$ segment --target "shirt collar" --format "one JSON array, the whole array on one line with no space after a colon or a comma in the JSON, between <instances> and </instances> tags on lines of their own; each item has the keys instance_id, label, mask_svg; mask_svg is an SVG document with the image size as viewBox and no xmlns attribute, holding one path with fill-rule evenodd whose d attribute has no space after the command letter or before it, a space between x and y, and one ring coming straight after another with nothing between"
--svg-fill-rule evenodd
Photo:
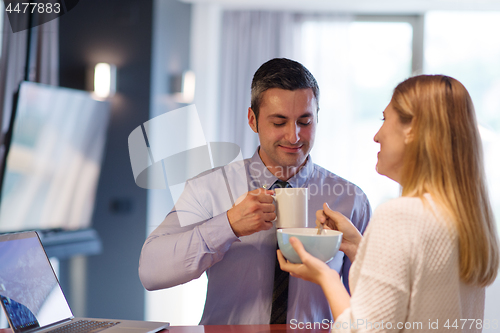
<instances>
[{"instance_id":1,"label":"shirt collar","mask_svg":"<svg viewBox=\"0 0 500 333\"><path fill-rule=\"evenodd\" d=\"M249 168L250 182L249 186L251 190L258 188L262 188L265 184L268 189L278 178L269 171L262 161L259 155L259 146L253 156L250 158L248 168ZM309 180L314 168L311 156L309 154L306 162L299 172L288 180L289 184L294 188L303 187L307 187Z\"/></svg>"}]
</instances>

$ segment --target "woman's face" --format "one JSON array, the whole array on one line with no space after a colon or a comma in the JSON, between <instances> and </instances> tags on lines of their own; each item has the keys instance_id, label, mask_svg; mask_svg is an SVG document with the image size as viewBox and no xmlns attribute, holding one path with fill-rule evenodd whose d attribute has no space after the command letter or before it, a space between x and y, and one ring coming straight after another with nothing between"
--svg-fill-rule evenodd
<instances>
[{"instance_id":1,"label":"woman's face","mask_svg":"<svg viewBox=\"0 0 500 333\"><path fill-rule=\"evenodd\" d=\"M390 103L383 112L384 120L383 124L375 136L374 141L380 144L380 150L377 156L378 160L376 167L377 172L399 183L403 162L403 157L405 148L410 139L411 124L405 124L401 123L400 118Z\"/></svg>"}]
</instances>

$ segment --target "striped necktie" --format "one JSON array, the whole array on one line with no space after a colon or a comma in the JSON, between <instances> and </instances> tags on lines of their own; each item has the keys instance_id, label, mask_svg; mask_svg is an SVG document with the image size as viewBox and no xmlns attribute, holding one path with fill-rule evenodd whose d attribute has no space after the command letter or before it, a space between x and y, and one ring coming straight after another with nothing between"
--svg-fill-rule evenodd
<instances>
[{"instance_id":1,"label":"striped necktie","mask_svg":"<svg viewBox=\"0 0 500 333\"><path fill-rule=\"evenodd\" d=\"M277 258L276 259L275 266L274 281L272 303L271 315L270 320L270 324L286 324L287 315L288 295L289 273L281 270ZM291 187L289 183L281 180L277 180L270 189L281 188L287 188Z\"/></svg>"}]
</instances>

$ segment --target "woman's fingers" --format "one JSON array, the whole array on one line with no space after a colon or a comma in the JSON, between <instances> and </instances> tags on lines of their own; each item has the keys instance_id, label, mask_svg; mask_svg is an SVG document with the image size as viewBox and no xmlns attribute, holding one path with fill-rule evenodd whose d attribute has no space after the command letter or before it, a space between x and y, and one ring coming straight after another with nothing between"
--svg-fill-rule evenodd
<instances>
[{"instance_id":1,"label":"woman's fingers","mask_svg":"<svg viewBox=\"0 0 500 333\"><path fill-rule=\"evenodd\" d=\"M323 210L318 210L316 213L316 219L315 224L316 222L316 227L319 228L321 224L322 225L324 226L324 228L331 230L336 228L335 224L325 215Z\"/></svg>"},{"instance_id":2,"label":"woman's fingers","mask_svg":"<svg viewBox=\"0 0 500 333\"><path fill-rule=\"evenodd\" d=\"M325 214L324 214L323 210L318 210L316 213L316 218L317 222L324 223L326 222L326 218L327 219Z\"/></svg>"},{"instance_id":3,"label":"woman's fingers","mask_svg":"<svg viewBox=\"0 0 500 333\"><path fill-rule=\"evenodd\" d=\"M323 224L324 229L329 230L334 230L327 224ZM319 228L322 223L320 223L317 219L316 221L316 228Z\"/></svg>"},{"instance_id":4,"label":"woman's fingers","mask_svg":"<svg viewBox=\"0 0 500 333\"><path fill-rule=\"evenodd\" d=\"M290 243L301 259L302 260L304 256L310 255L311 254L307 253L303 246L303 244L295 237L291 237L290 239Z\"/></svg>"},{"instance_id":5,"label":"woman's fingers","mask_svg":"<svg viewBox=\"0 0 500 333\"><path fill-rule=\"evenodd\" d=\"M280 265L281 270L285 271L290 273L291 276L301 278L301 276L294 273L299 269L299 265L302 265L300 264L295 264L291 263L285 259L281 251L278 249L277 251L277 255L278 261Z\"/></svg>"},{"instance_id":6,"label":"woman's fingers","mask_svg":"<svg viewBox=\"0 0 500 333\"><path fill-rule=\"evenodd\" d=\"M341 213L340 212L331 210L327 203L326 204L325 202L323 206L325 215L328 217L328 221L330 221L334 225L334 229L344 232L342 229L348 228L355 228L351 221L345 216Z\"/></svg>"},{"instance_id":7,"label":"woman's fingers","mask_svg":"<svg viewBox=\"0 0 500 333\"><path fill-rule=\"evenodd\" d=\"M286 260L283 255L281 251L278 249L277 251L277 255L278 261L280 265L280 266L282 269L283 270L284 265L287 263Z\"/></svg>"},{"instance_id":8,"label":"woman's fingers","mask_svg":"<svg viewBox=\"0 0 500 333\"><path fill-rule=\"evenodd\" d=\"M323 209L325 216L331 219L335 222L339 222L340 219L347 219L344 215L336 211L333 211L326 202L325 202L323 206Z\"/></svg>"},{"instance_id":9,"label":"woman's fingers","mask_svg":"<svg viewBox=\"0 0 500 333\"><path fill-rule=\"evenodd\" d=\"M323 211L324 210L318 210L316 213L316 218L320 221L324 223L326 219L326 217Z\"/></svg>"},{"instance_id":10,"label":"woman's fingers","mask_svg":"<svg viewBox=\"0 0 500 333\"><path fill-rule=\"evenodd\" d=\"M331 210L327 203L323 203L323 209L317 211L316 216L317 222L315 223L319 226L318 222L319 223L323 224L331 229L338 230L338 223L343 219L347 219L345 216L338 212Z\"/></svg>"},{"instance_id":11,"label":"woman's fingers","mask_svg":"<svg viewBox=\"0 0 500 333\"><path fill-rule=\"evenodd\" d=\"M311 256L304 248L302 244L297 238L293 237L290 238L290 243L299 256L301 260L303 263L308 260ZM280 250L277 250L277 254L279 263L281 269L290 273L295 272L300 264L294 264L287 261L284 257Z\"/></svg>"},{"instance_id":12,"label":"woman's fingers","mask_svg":"<svg viewBox=\"0 0 500 333\"><path fill-rule=\"evenodd\" d=\"M287 261L284 257L280 250L277 250L277 254L281 269L290 273L291 276L299 278L318 284L323 283L328 280L329 272L331 269L325 263L309 254L304 248L301 242L296 237L290 237L290 243L299 256L303 264L294 264Z\"/></svg>"}]
</instances>

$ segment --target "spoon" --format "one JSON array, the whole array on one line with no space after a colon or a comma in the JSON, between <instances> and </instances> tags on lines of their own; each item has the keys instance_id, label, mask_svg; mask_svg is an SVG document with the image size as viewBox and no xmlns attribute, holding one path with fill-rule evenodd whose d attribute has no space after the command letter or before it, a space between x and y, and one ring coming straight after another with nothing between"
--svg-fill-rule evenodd
<instances>
[{"instance_id":1,"label":"spoon","mask_svg":"<svg viewBox=\"0 0 500 333\"><path fill-rule=\"evenodd\" d=\"M324 224L320 224L320 226L318 228L317 235L321 235L323 232L324 228Z\"/></svg>"}]
</instances>

